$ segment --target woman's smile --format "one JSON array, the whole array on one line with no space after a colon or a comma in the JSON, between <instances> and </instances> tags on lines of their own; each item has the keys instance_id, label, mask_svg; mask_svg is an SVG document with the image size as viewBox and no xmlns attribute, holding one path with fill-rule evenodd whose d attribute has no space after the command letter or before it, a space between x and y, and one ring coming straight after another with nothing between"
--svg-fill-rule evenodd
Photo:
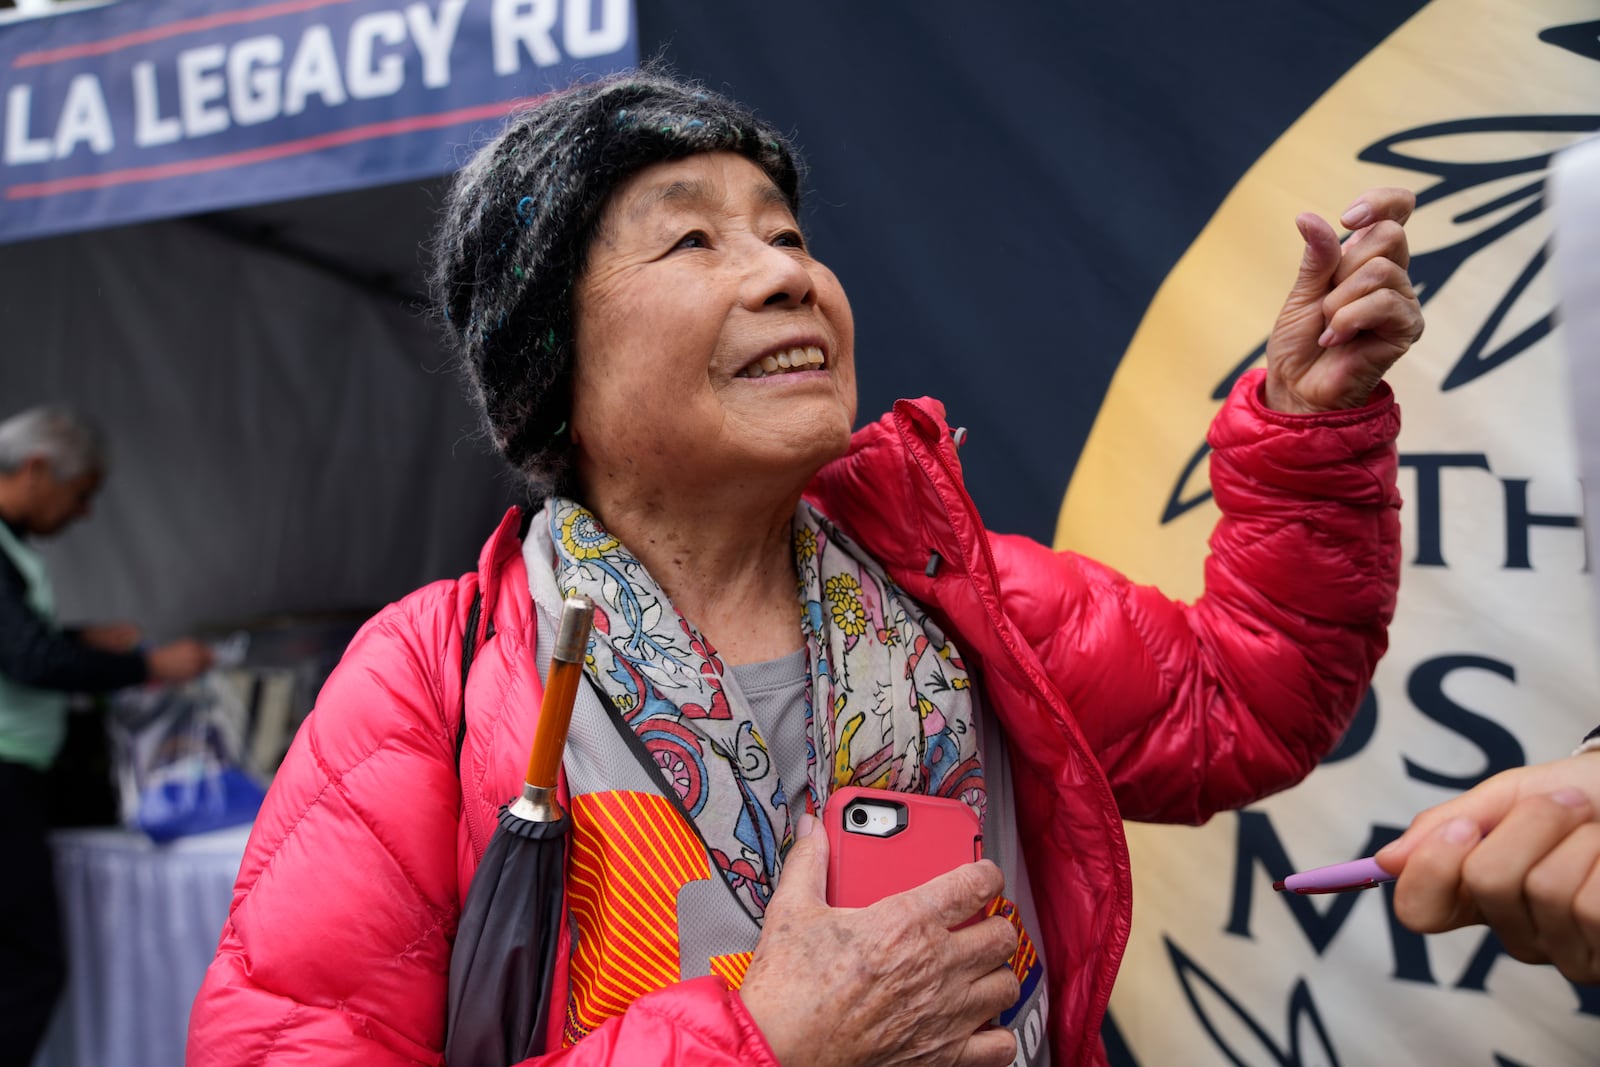
<instances>
[{"instance_id":1,"label":"woman's smile","mask_svg":"<svg viewBox=\"0 0 1600 1067\"><path fill-rule=\"evenodd\" d=\"M824 370L826 366L826 358L823 349L813 344L782 349L753 361L738 373L735 377L748 378L762 378Z\"/></svg>"}]
</instances>

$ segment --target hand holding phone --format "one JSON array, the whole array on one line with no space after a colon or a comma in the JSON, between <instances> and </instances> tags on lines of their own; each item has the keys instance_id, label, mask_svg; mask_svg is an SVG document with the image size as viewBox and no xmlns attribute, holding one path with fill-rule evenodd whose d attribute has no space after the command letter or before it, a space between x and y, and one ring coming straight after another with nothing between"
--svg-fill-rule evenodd
<instances>
[{"instance_id":1,"label":"hand holding phone","mask_svg":"<svg viewBox=\"0 0 1600 1067\"><path fill-rule=\"evenodd\" d=\"M987 1023L1017 1000L1018 981L1008 962L1017 947L1016 931L1006 919L995 916L963 925L1003 890L1003 876L992 863L972 863L972 838L968 839L963 862L912 893L898 895L864 908L831 907L826 901L830 836L808 816L801 816L739 997L780 1063L829 1065L892 1062L910 1046L924 1050L931 1061L1008 1063L1015 1055L1015 1038L1008 1029L987 1029ZM827 1020L828 1040L818 1042L818 1019Z\"/></svg>"}]
</instances>

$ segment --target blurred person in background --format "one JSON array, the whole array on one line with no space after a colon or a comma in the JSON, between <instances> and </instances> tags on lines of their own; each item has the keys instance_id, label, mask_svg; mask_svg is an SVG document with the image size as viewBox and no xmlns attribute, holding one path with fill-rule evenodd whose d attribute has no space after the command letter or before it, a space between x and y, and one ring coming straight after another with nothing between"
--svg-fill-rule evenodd
<instances>
[{"instance_id":1,"label":"blurred person in background","mask_svg":"<svg viewBox=\"0 0 1600 1067\"><path fill-rule=\"evenodd\" d=\"M45 565L30 541L53 536L89 514L91 503L107 468L99 434L81 418L61 408L38 407L0 421L0 814L0 854L12 868L0 882L0 1063L29 1065L44 1032L66 975L47 832L50 825L47 776L66 738L68 692L102 692L151 681L182 682L200 675L211 663L209 648L194 639L181 639L144 652L139 629L127 621L65 629L56 624L52 589Z\"/></svg>"}]
</instances>

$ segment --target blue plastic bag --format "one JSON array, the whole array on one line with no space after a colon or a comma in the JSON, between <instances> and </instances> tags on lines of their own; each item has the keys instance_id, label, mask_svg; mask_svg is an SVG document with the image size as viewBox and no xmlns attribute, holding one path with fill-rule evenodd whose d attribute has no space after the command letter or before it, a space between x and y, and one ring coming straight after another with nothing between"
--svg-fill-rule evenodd
<instances>
[{"instance_id":1,"label":"blue plastic bag","mask_svg":"<svg viewBox=\"0 0 1600 1067\"><path fill-rule=\"evenodd\" d=\"M266 793L262 785L243 768L247 711L234 688L215 669L187 684L126 689L113 697L110 724L123 822L144 832L156 842L253 822Z\"/></svg>"},{"instance_id":2,"label":"blue plastic bag","mask_svg":"<svg viewBox=\"0 0 1600 1067\"><path fill-rule=\"evenodd\" d=\"M184 836L253 822L265 795L263 788L238 767L224 766L199 774L175 775L147 787L139 797L134 824L156 842L162 843Z\"/></svg>"}]
</instances>

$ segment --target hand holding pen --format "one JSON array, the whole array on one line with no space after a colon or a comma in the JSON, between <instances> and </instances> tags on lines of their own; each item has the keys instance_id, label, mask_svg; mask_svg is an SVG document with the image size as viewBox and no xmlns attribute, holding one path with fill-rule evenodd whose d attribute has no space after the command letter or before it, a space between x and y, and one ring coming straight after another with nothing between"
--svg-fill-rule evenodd
<instances>
[{"instance_id":1,"label":"hand holding pen","mask_svg":"<svg viewBox=\"0 0 1600 1067\"><path fill-rule=\"evenodd\" d=\"M1492 927L1513 957L1527 963L1552 963L1573 982L1600 983L1600 752L1585 752L1566 759L1505 771L1456 798L1419 814L1405 833L1371 858L1291 875L1273 888L1296 893L1324 893L1367 888L1395 880L1394 913L1406 926L1420 933L1435 933L1480 923Z\"/></svg>"}]
</instances>

